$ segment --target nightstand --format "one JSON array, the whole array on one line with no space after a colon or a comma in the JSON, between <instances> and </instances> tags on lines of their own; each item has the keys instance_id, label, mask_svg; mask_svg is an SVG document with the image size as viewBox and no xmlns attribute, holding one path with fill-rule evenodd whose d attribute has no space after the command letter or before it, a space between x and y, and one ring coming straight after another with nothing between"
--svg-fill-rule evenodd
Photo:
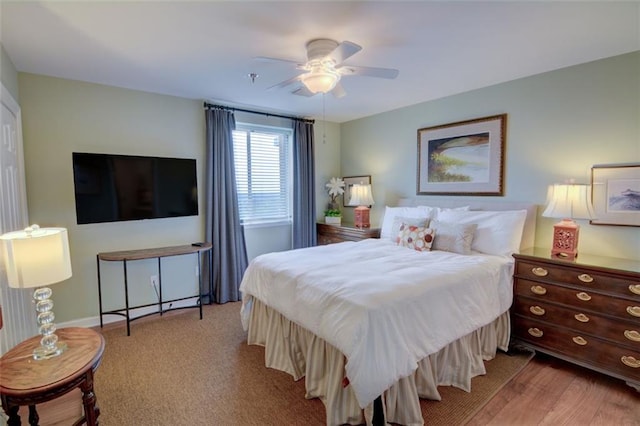
<instances>
[{"instance_id":1,"label":"nightstand","mask_svg":"<svg viewBox=\"0 0 640 426\"><path fill-rule=\"evenodd\" d=\"M515 255L514 298L511 314L513 343L533 349L623 380L640 392L640 262L631 260L590 255L581 253L575 262L551 258L549 249L531 249Z\"/></svg>"},{"instance_id":2,"label":"nightstand","mask_svg":"<svg viewBox=\"0 0 640 426\"><path fill-rule=\"evenodd\" d=\"M356 227L352 224L332 225L321 223L317 223L317 245L323 245L348 241L358 241L369 238L379 238L380 232L380 228L360 228Z\"/></svg>"}]
</instances>

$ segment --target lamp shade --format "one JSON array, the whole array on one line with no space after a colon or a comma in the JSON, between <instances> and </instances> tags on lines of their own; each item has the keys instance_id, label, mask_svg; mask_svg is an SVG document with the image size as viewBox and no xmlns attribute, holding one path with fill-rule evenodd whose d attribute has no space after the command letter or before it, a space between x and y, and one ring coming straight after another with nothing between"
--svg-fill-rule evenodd
<instances>
[{"instance_id":1,"label":"lamp shade","mask_svg":"<svg viewBox=\"0 0 640 426\"><path fill-rule=\"evenodd\" d=\"M339 74L333 70L320 67L306 74L303 74L300 78L302 82L311 93L327 93L335 87L340 78Z\"/></svg>"},{"instance_id":2,"label":"lamp shade","mask_svg":"<svg viewBox=\"0 0 640 426\"><path fill-rule=\"evenodd\" d=\"M354 184L351 189L351 194L348 206L369 206L375 204L372 196L371 185L369 184Z\"/></svg>"},{"instance_id":3,"label":"lamp shade","mask_svg":"<svg viewBox=\"0 0 640 426\"><path fill-rule=\"evenodd\" d=\"M67 230L63 228L40 228L36 225L21 231L11 232L0 236L4 247L4 256L9 286L15 288L28 288L45 286L65 280L72 276Z\"/></svg>"},{"instance_id":4,"label":"lamp shade","mask_svg":"<svg viewBox=\"0 0 640 426\"><path fill-rule=\"evenodd\" d=\"M579 219L594 219L596 216L590 198L590 186L582 184L555 184L548 187L547 205L541 216L546 217Z\"/></svg>"}]
</instances>

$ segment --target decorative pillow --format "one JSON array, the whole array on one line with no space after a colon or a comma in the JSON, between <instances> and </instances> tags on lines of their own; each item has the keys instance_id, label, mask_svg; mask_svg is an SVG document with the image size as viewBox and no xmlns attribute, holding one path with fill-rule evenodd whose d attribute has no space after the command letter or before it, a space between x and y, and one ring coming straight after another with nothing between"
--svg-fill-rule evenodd
<instances>
[{"instance_id":1,"label":"decorative pillow","mask_svg":"<svg viewBox=\"0 0 640 426\"><path fill-rule=\"evenodd\" d=\"M429 219L430 215L430 208L420 207L392 207L386 206L381 228L380 237L382 239L386 238L395 241L398 229L396 228L394 233L394 218L398 216L404 218L419 218L425 220Z\"/></svg>"},{"instance_id":2,"label":"decorative pillow","mask_svg":"<svg viewBox=\"0 0 640 426\"><path fill-rule=\"evenodd\" d=\"M437 250L447 251L455 253L467 255L471 253L471 248L474 235L477 225L475 224L462 224L446 222L439 220L433 220L430 225L436 236L432 249Z\"/></svg>"},{"instance_id":3,"label":"decorative pillow","mask_svg":"<svg viewBox=\"0 0 640 426\"><path fill-rule=\"evenodd\" d=\"M445 211L440 213L439 220L461 224L468 224L472 223L477 224L471 247L472 250L488 254L497 255L508 256L519 251L522 234L527 213L527 210L507 210L505 211Z\"/></svg>"},{"instance_id":4,"label":"decorative pillow","mask_svg":"<svg viewBox=\"0 0 640 426\"><path fill-rule=\"evenodd\" d=\"M391 229L391 234L397 241L398 234L403 224L424 227L428 227L429 223L429 218L417 218L396 216L395 215Z\"/></svg>"},{"instance_id":5,"label":"decorative pillow","mask_svg":"<svg viewBox=\"0 0 640 426\"><path fill-rule=\"evenodd\" d=\"M434 240L434 230L423 226L417 226L403 223L400 227L396 241L398 245L420 251L430 251Z\"/></svg>"}]
</instances>

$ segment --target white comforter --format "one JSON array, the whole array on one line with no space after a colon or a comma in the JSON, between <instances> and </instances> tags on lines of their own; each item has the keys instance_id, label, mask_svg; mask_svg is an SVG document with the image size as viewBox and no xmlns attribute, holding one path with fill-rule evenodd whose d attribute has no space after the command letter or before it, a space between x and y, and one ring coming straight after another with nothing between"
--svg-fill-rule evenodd
<instances>
[{"instance_id":1,"label":"white comforter","mask_svg":"<svg viewBox=\"0 0 640 426\"><path fill-rule=\"evenodd\" d=\"M246 330L252 297L256 298L339 349L347 358L346 373L359 404L363 409L400 378L407 376L417 368L417 362L451 342L494 320L511 306L512 298L512 282L513 262L511 258L479 254L461 255L441 251L421 252L398 246L387 240L368 239L358 242L349 242L268 254L257 257L249 264L240 287L243 294L242 319Z\"/></svg>"}]
</instances>

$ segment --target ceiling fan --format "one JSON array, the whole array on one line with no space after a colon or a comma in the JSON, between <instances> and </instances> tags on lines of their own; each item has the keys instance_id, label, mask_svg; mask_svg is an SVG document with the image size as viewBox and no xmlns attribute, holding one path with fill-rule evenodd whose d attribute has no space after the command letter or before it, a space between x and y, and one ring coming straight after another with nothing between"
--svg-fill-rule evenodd
<instances>
[{"instance_id":1,"label":"ceiling fan","mask_svg":"<svg viewBox=\"0 0 640 426\"><path fill-rule=\"evenodd\" d=\"M282 88L299 82L303 85L293 91L293 95L312 96L318 93L326 93L330 92L337 98L343 97L346 93L340 82L341 77L356 75L392 79L396 78L399 72L395 69L344 65L344 61L362 49L359 45L348 41L338 42L328 39L313 39L306 44L307 56L307 62L301 63L285 59L262 57L254 58L259 60L295 63L298 70L305 72L268 88L269 89Z\"/></svg>"}]
</instances>

